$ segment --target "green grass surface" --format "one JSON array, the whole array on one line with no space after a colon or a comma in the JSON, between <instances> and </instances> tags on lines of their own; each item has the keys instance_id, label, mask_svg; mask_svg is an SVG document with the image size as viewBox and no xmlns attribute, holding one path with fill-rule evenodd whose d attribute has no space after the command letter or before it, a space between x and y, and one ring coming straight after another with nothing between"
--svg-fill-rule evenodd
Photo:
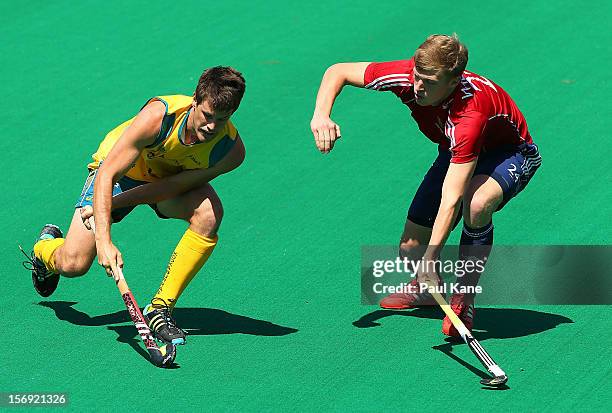
<instances>
[{"instance_id":1,"label":"green grass surface","mask_svg":"<svg viewBox=\"0 0 612 413\"><path fill-rule=\"evenodd\" d=\"M603 57L612 55L610 43L603 41L611 9L607 2L586 8L569 1L490 4L475 1L426 3L352 1L310 5L299 2L92 2L28 2L27 6L5 2L0 23L3 89L1 108L3 149L2 236L5 288L2 306L4 345L0 391L68 391L71 409L239 410L366 411L443 410L603 410L611 403L609 350L612 346L609 306L552 306L480 309L476 336L511 376L508 391L485 391L477 384L482 368L464 345L448 345L440 332L440 312L394 314L359 305L360 246L397 243L410 199L435 154L435 146L419 134L406 108L391 95L348 88L338 100L332 117L342 126L343 139L327 157L316 152L309 129L316 91L325 68L338 61L392 60L407 57L429 33L458 33L470 49L469 69L493 79L513 96L524 113L545 161L528 189L495 218L497 244L610 244L609 201L609 81ZM81 279L62 279L57 293L43 301L33 292L28 273L21 268L17 242L29 247L43 223L55 222L65 229L86 175L85 165L106 132L135 113L150 96L177 93L191 94L202 69L218 64L231 65L245 73L248 93L234 119L247 147L247 159L240 169L213 182L226 208L218 249L182 298L175 317L190 333L188 345L179 349L177 370L154 369L136 349L139 343L113 283L96 266ZM139 208L112 231L124 255L126 277L141 305L156 291L171 252L186 226L180 221L159 221L148 208Z\"/></svg>"}]
</instances>

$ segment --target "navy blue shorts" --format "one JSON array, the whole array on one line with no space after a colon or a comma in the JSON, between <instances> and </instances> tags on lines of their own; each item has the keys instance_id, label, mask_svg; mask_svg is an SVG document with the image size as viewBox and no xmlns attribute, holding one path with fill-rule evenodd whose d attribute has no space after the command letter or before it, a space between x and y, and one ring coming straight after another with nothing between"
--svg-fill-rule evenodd
<instances>
[{"instance_id":1,"label":"navy blue shorts","mask_svg":"<svg viewBox=\"0 0 612 413\"><path fill-rule=\"evenodd\" d=\"M97 175L98 169L92 169L94 170L89 170L88 175L75 208L79 208L93 205L93 199L94 183ZM124 176L114 185L112 194L114 196L128 190L148 183L149 182L135 180L126 176ZM132 206L118 209L112 211L111 216L115 223L119 222L133 210L137 206ZM161 213L155 204L149 204L159 217L164 219L168 218Z\"/></svg>"},{"instance_id":2,"label":"navy blue shorts","mask_svg":"<svg viewBox=\"0 0 612 413\"><path fill-rule=\"evenodd\" d=\"M541 163L541 158L536 144L523 144L517 147L502 149L481 154L477 163L474 175L488 175L499 183L503 191L503 200L496 210L501 209L515 196L525 188ZM419 225L432 228L441 200L442 185L450 163L451 155L449 151L439 150L438 156L426 174L413 199L408 212L408 219ZM453 229L461 219L461 213L459 213Z\"/></svg>"}]
</instances>

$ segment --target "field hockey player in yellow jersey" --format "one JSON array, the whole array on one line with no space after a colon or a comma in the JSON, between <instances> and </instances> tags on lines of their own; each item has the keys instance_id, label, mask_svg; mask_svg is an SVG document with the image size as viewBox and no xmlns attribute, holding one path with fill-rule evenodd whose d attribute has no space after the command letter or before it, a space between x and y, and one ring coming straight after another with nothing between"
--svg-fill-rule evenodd
<instances>
[{"instance_id":1,"label":"field hockey player in yellow jersey","mask_svg":"<svg viewBox=\"0 0 612 413\"><path fill-rule=\"evenodd\" d=\"M116 268L124 266L121 254L111 239L111 223L119 223L136 205L147 204L162 218L174 218L186 221L190 224L174 250L159 289L144 312L152 330L158 339L179 345L185 343L185 333L177 326L170 314L181 294L212 253L217 243L217 232L223 215L222 204L210 183L216 177L237 168L244 160L245 150L241 139L230 118L239 106L245 90L245 80L239 72L229 67L214 67L203 72L193 96L176 95L155 97L147 101L138 114L111 131L102 142L88 167L89 172L65 238L57 226L48 224L43 227L30 260L33 284L39 294L46 297L55 291L61 274L66 277L78 277L87 273L96 255L109 276L119 273ZM85 223L93 213L96 225L95 236Z\"/></svg>"}]
</instances>

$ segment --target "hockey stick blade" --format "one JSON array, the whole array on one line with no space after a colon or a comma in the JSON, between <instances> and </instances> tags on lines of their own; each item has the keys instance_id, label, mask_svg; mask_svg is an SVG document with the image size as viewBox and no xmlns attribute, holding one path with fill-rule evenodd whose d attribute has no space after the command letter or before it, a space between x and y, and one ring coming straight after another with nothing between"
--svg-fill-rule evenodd
<instances>
[{"instance_id":1,"label":"hockey stick blade","mask_svg":"<svg viewBox=\"0 0 612 413\"><path fill-rule=\"evenodd\" d=\"M176 348L174 344L170 343L158 347L156 342L133 295L126 282L123 274L121 268L117 268L119 273L116 282L129 315L138 332L141 339L150 356L150 360L155 366L165 368L170 367L174 362L176 355ZM95 234L95 223L92 216L88 220L91 229Z\"/></svg>"},{"instance_id":2,"label":"hockey stick blade","mask_svg":"<svg viewBox=\"0 0 612 413\"><path fill-rule=\"evenodd\" d=\"M493 377L487 379L483 379L479 382L486 386L497 387L502 386L509 380L504 371L494 362L492 358L480 344L471 334L460 319L454 312L440 293L434 291L431 294L446 315L450 320L472 352Z\"/></svg>"}]
</instances>

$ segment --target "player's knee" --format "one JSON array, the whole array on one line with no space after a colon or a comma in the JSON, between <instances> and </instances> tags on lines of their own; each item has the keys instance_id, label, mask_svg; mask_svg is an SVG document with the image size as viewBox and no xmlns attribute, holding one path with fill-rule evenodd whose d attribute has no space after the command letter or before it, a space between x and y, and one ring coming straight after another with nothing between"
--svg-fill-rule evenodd
<instances>
[{"instance_id":1,"label":"player's knee","mask_svg":"<svg viewBox=\"0 0 612 413\"><path fill-rule=\"evenodd\" d=\"M490 221L495 205L494 201L485 196L481 196L475 193L469 201L469 206L464 213L464 217L471 226L480 226L480 224L485 225Z\"/></svg>"},{"instance_id":2,"label":"player's knee","mask_svg":"<svg viewBox=\"0 0 612 413\"><path fill-rule=\"evenodd\" d=\"M64 254L62 258L61 272L63 276L70 277L78 277L86 274L89 270L93 261L93 258L77 253L72 253Z\"/></svg>"},{"instance_id":3,"label":"player's knee","mask_svg":"<svg viewBox=\"0 0 612 413\"><path fill-rule=\"evenodd\" d=\"M402 238L399 245L399 253L401 257L406 257L410 255L410 254L415 248L420 246L421 244L418 239L407 237L409 238Z\"/></svg>"},{"instance_id":4,"label":"player's knee","mask_svg":"<svg viewBox=\"0 0 612 413\"><path fill-rule=\"evenodd\" d=\"M223 216L223 208L220 202L211 201L210 199L207 199L196 208L190 220L190 224L197 228L199 233L208 236L212 236L216 234L220 226Z\"/></svg>"}]
</instances>

